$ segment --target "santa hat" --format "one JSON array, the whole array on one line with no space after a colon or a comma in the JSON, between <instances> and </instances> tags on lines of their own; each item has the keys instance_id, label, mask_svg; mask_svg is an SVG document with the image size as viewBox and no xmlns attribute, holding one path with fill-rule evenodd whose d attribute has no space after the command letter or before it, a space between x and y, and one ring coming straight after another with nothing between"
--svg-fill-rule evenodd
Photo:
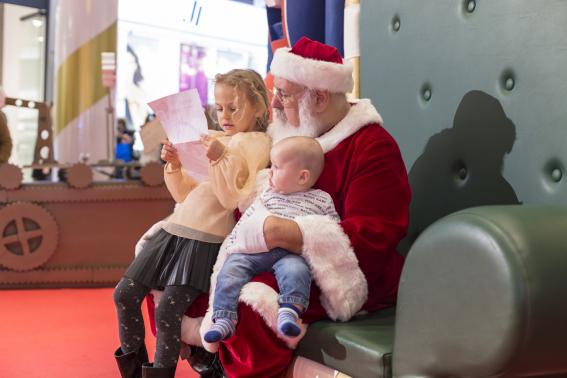
<instances>
[{"instance_id":1,"label":"santa hat","mask_svg":"<svg viewBox=\"0 0 567 378\"><path fill-rule=\"evenodd\" d=\"M327 90L333 93L346 93L352 91L353 85L352 66L348 64L344 64L341 56L337 49L333 47L310 39L306 37L302 37L292 48L280 48L276 50L271 65L270 70L273 76L280 77L296 83L304 85L309 88L314 89Z\"/></svg>"}]
</instances>

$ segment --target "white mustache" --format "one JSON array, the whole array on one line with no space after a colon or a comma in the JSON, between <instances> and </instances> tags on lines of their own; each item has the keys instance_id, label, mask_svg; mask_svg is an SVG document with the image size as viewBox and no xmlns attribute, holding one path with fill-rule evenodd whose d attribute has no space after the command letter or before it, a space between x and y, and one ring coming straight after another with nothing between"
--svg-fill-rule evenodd
<instances>
[{"instance_id":1,"label":"white mustache","mask_svg":"<svg viewBox=\"0 0 567 378\"><path fill-rule=\"evenodd\" d=\"M273 117L273 121L268 130L268 134L272 137L273 143L277 143L279 141L288 137L297 136L317 137L321 135L323 128L321 123L317 118L313 116L310 110L312 105L310 96L306 96L299 101L299 114L300 126L295 126L291 125L283 109L274 109Z\"/></svg>"}]
</instances>

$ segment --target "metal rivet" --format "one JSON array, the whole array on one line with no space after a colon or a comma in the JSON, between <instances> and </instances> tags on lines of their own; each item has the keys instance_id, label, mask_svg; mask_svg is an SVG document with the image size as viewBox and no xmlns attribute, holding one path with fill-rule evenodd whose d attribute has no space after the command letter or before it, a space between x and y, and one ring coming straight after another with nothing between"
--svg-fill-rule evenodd
<instances>
[{"instance_id":1,"label":"metal rivet","mask_svg":"<svg viewBox=\"0 0 567 378\"><path fill-rule=\"evenodd\" d=\"M473 13L476 7L476 1L474 0L468 0L466 4L466 9L468 13Z\"/></svg>"},{"instance_id":2,"label":"metal rivet","mask_svg":"<svg viewBox=\"0 0 567 378\"><path fill-rule=\"evenodd\" d=\"M392 29L396 32L400 30L401 22L398 16L395 16L393 20L392 21Z\"/></svg>"},{"instance_id":3,"label":"metal rivet","mask_svg":"<svg viewBox=\"0 0 567 378\"><path fill-rule=\"evenodd\" d=\"M35 102L31 101L29 101L28 104L28 108L32 109L35 108Z\"/></svg>"},{"instance_id":4,"label":"metal rivet","mask_svg":"<svg viewBox=\"0 0 567 378\"><path fill-rule=\"evenodd\" d=\"M431 100L432 96L432 88L430 83L429 82L425 82L421 87L420 92L421 99L426 102L428 102Z\"/></svg>"},{"instance_id":5,"label":"metal rivet","mask_svg":"<svg viewBox=\"0 0 567 378\"><path fill-rule=\"evenodd\" d=\"M15 105L18 107L22 106L23 102L23 101L19 99L15 101Z\"/></svg>"},{"instance_id":6,"label":"metal rivet","mask_svg":"<svg viewBox=\"0 0 567 378\"><path fill-rule=\"evenodd\" d=\"M556 168L551 171L551 176L553 180L553 181L558 182L562 179L562 173L561 169L557 168Z\"/></svg>"},{"instance_id":7,"label":"metal rivet","mask_svg":"<svg viewBox=\"0 0 567 378\"><path fill-rule=\"evenodd\" d=\"M515 80L511 77L507 77L505 81L505 88L510 91L515 87Z\"/></svg>"}]
</instances>

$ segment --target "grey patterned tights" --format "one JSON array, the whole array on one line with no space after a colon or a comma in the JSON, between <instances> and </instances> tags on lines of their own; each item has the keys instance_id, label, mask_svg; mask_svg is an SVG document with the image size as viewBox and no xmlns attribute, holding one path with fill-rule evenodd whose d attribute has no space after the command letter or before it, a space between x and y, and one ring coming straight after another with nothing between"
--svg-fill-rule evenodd
<instances>
[{"instance_id":1,"label":"grey patterned tights","mask_svg":"<svg viewBox=\"0 0 567 378\"><path fill-rule=\"evenodd\" d=\"M162 295L159 304L156 308L155 313L157 335L154 367L172 367L177 364L180 348L181 321L183 315L188 307L199 294L198 290L188 286L167 286ZM142 316L141 303L151 289L129 278L123 277L117 285L114 291L114 300L117 312L119 325L119 336L123 353L137 351L144 343L145 330Z\"/></svg>"}]
</instances>

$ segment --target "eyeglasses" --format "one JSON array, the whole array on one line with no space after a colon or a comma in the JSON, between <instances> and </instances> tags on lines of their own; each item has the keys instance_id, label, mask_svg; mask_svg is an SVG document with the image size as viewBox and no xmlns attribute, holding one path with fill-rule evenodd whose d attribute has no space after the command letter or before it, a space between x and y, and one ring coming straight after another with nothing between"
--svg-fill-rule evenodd
<instances>
[{"instance_id":1,"label":"eyeglasses","mask_svg":"<svg viewBox=\"0 0 567 378\"><path fill-rule=\"evenodd\" d=\"M293 102L296 98L297 95L302 93L304 92L306 88L305 87L293 93L288 92L275 87L274 86L273 93L276 98L282 105L286 106Z\"/></svg>"}]
</instances>

